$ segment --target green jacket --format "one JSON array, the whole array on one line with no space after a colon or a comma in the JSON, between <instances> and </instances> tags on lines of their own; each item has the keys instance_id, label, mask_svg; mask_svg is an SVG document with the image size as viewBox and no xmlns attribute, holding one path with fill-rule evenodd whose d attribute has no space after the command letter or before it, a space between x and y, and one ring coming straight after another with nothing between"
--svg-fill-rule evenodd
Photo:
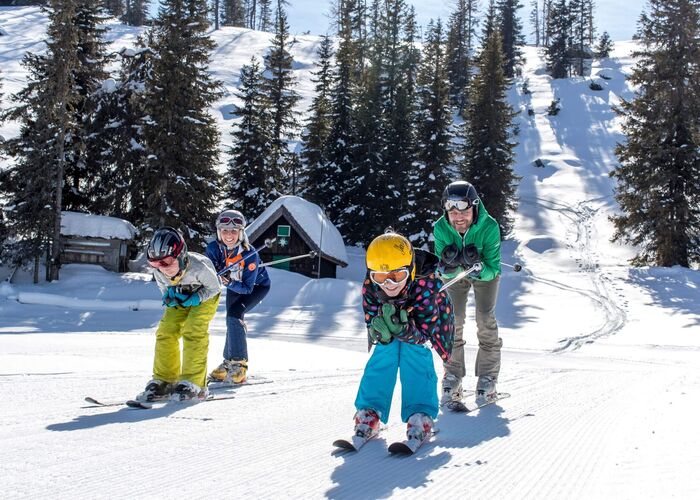
<instances>
[{"instance_id":1,"label":"green jacket","mask_svg":"<svg viewBox=\"0 0 700 500\"><path fill-rule=\"evenodd\" d=\"M496 278L501 272L501 242L499 225L494 218L489 215L484 206L480 202L477 219L468 230L463 237L452 227L445 214L434 224L433 234L435 241L435 254L441 256L443 249L450 244L456 244L460 250L466 245L473 243L476 247L481 257L483 269L478 277L472 279L483 281L490 281ZM453 272L444 274L443 279L451 279L464 269L461 267Z\"/></svg>"}]
</instances>

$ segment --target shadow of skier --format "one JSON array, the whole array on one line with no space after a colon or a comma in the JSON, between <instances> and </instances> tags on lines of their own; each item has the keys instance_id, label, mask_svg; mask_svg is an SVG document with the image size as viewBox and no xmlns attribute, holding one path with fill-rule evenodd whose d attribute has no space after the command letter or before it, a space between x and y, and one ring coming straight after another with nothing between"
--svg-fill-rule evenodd
<instances>
[{"instance_id":1,"label":"shadow of skier","mask_svg":"<svg viewBox=\"0 0 700 500\"><path fill-rule=\"evenodd\" d=\"M508 425L510 420L500 416L505 410L495 402L473 413L465 414L456 413L443 409L438 421L438 425L441 430L439 436L441 446L448 448L461 448L474 447L484 442L495 438L508 436L510 432Z\"/></svg>"},{"instance_id":2,"label":"shadow of skier","mask_svg":"<svg viewBox=\"0 0 700 500\"><path fill-rule=\"evenodd\" d=\"M193 406L193 404L182 404L174 403L146 410L137 409L126 407L122 407L115 411L108 413L102 413L78 416L71 421L52 424L46 426L46 429L52 431L73 431L94 428L105 425L127 423L135 423L160 418L168 417L178 411Z\"/></svg>"}]
</instances>

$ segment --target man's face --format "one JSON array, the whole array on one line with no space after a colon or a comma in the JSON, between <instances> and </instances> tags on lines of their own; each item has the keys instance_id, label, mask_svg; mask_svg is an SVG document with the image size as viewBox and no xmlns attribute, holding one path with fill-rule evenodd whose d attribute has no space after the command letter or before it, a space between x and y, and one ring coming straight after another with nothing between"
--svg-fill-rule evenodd
<instances>
[{"instance_id":1,"label":"man's face","mask_svg":"<svg viewBox=\"0 0 700 500\"><path fill-rule=\"evenodd\" d=\"M460 234L464 234L473 223L473 211L472 207L471 207L463 211L458 210L454 208L448 211L448 218L450 223Z\"/></svg>"}]
</instances>

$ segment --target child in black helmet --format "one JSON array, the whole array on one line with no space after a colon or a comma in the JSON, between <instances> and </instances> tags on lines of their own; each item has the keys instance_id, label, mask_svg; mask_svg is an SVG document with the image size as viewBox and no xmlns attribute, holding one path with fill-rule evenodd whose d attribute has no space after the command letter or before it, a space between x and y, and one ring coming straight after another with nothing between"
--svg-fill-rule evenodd
<instances>
[{"instance_id":1,"label":"child in black helmet","mask_svg":"<svg viewBox=\"0 0 700 500\"><path fill-rule=\"evenodd\" d=\"M149 402L169 396L174 400L180 401L207 398L206 380L208 345L208 327L217 309L221 284L209 259L200 254L187 251L187 246L181 233L172 227L163 227L156 231L147 248L148 263L154 268L154 277L163 295L163 303L166 308L157 330L153 374L153 378L142 393L137 396L137 400ZM180 337L183 343L182 358L180 352Z\"/></svg>"}]
</instances>

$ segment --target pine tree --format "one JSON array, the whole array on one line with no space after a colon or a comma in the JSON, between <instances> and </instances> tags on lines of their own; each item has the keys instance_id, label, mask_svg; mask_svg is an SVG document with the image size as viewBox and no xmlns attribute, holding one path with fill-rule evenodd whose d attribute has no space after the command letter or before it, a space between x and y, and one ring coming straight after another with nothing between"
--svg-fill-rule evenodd
<instances>
[{"instance_id":1,"label":"pine tree","mask_svg":"<svg viewBox=\"0 0 700 500\"><path fill-rule=\"evenodd\" d=\"M505 75L499 30L492 30L490 36L486 39L482 52L479 56L478 72L473 79L471 92L472 102L465 130L465 147L462 169L463 178L473 183L489 212L499 223L503 235L509 234L513 223L511 213L516 207L515 192L518 179L512 169L515 143L511 141L512 120L515 115L506 98L506 92L511 82Z\"/></svg>"},{"instance_id":2,"label":"pine tree","mask_svg":"<svg viewBox=\"0 0 700 500\"><path fill-rule=\"evenodd\" d=\"M273 23L272 12L271 8L272 0L257 0L258 6L259 6L258 23L257 29L260 31L271 31L273 28Z\"/></svg>"},{"instance_id":3,"label":"pine tree","mask_svg":"<svg viewBox=\"0 0 700 500\"><path fill-rule=\"evenodd\" d=\"M119 17L123 15L125 11L124 8L124 0L103 0L104 7L109 14L110 15L115 17Z\"/></svg>"},{"instance_id":4,"label":"pine tree","mask_svg":"<svg viewBox=\"0 0 700 500\"><path fill-rule=\"evenodd\" d=\"M264 91L271 108L270 112L272 119L272 141L269 153L273 163L279 167L275 175L278 191L296 193L297 185L297 173L294 167L296 163L292 157L295 153L289 151L289 141L297 135L300 125L294 108L301 98L294 88L296 84L296 79L293 73L293 58L289 51L291 44L288 24L282 1L278 0L275 18L275 33L270 50L264 57L265 70L269 74L264 83Z\"/></svg>"},{"instance_id":5,"label":"pine tree","mask_svg":"<svg viewBox=\"0 0 700 500\"><path fill-rule=\"evenodd\" d=\"M338 33L339 43L336 55L336 79L332 94L332 124L328 142L327 163L323 170L327 172L328 186L325 203L322 205L333 222L338 226L343 206L342 196L348 182L352 181L350 174L352 167L352 146L354 142L355 126L353 115L353 89L355 82L353 77L357 59L355 51L356 47L352 34L352 9L353 5L351 0L341 0L339 10L339 18Z\"/></svg>"},{"instance_id":6,"label":"pine tree","mask_svg":"<svg viewBox=\"0 0 700 500\"><path fill-rule=\"evenodd\" d=\"M649 0L649 12L642 14L637 35L641 48L632 55L637 62L629 79L638 89L632 101L623 100L617 113L624 118L623 130L627 139L615 149L621 165L610 174L617 180L616 197L622 211L621 215L612 217L616 230L612 240L631 243L639 248L639 253L631 262L636 265L683 266L700 263L700 127L700 70L697 63L700 59L700 3L696 0Z\"/></svg>"},{"instance_id":7,"label":"pine tree","mask_svg":"<svg viewBox=\"0 0 700 500\"><path fill-rule=\"evenodd\" d=\"M325 168L328 164L326 156L331 126L332 107L331 92L335 77L333 65L333 40L329 37L324 35L317 51L317 70L314 74L315 91L314 96L309 112L306 127L301 136L303 146L301 156L303 167L305 174L301 184L305 187L301 194L308 200L320 205L324 205L328 186L328 176Z\"/></svg>"},{"instance_id":8,"label":"pine tree","mask_svg":"<svg viewBox=\"0 0 700 500\"><path fill-rule=\"evenodd\" d=\"M20 135L8 141L8 153L15 159L14 163L0 173L0 190L5 201L4 209L8 234L16 241L11 251L17 262L34 262L34 282L39 281L39 266L42 255L47 255L46 278L51 281L59 279L60 253L60 231L63 188L67 151L70 146L70 132L77 128L74 112L80 100L77 90L74 71L79 63L77 58L79 35L75 21L76 5L75 0L50 0L48 8L49 25L47 29L46 52L39 54L27 53L23 61L30 74L26 87L11 98L18 105L4 113L2 117L20 121Z\"/></svg>"},{"instance_id":9,"label":"pine tree","mask_svg":"<svg viewBox=\"0 0 700 500\"><path fill-rule=\"evenodd\" d=\"M609 57L611 52L614 47L614 44L611 39L607 31L604 31L599 40L597 45L595 49L595 53L598 58L605 58Z\"/></svg>"},{"instance_id":10,"label":"pine tree","mask_svg":"<svg viewBox=\"0 0 700 500\"><path fill-rule=\"evenodd\" d=\"M448 172L453 163L452 140L452 116L449 99L449 84L445 53L445 43L442 24L439 18L436 23L430 22L427 27L427 34L423 50L422 61L418 80L419 112L417 122L417 144L418 156L416 164L409 174L409 190L411 205L411 212L415 218L412 224L409 238L415 246L427 247L433 224L440 217L442 210L437 202L444 188L449 182Z\"/></svg>"},{"instance_id":11,"label":"pine tree","mask_svg":"<svg viewBox=\"0 0 700 500\"><path fill-rule=\"evenodd\" d=\"M565 78L569 76L571 66L570 35L572 24L571 15L566 0L558 0L550 6L547 36L549 41L546 52L547 69L553 78Z\"/></svg>"},{"instance_id":12,"label":"pine tree","mask_svg":"<svg viewBox=\"0 0 700 500\"><path fill-rule=\"evenodd\" d=\"M246 27L246 23L245 6L242 0L222 0L222 24L225 26Z\"/></svg>"},{"instance_id":13,"label":"pine tree","mask_svg":"<svg viewBox=\"0 0 700 500\"><path fill-rule=\"evenodd\" d=\"M272 119L269 102L264 90L265 80L257 60L252 58L250 64L241 67L240 86L236 95L243 102L233 111L238 119L235 124L233 134L233 144L229 152L230 156L225 183L225 189L228 199L228 205L237 208L251 218L255 218L280 195L276 178L277 165L271 162L269 152L272 147Z\"/></svg>"},{"instance_id":14,"label":"pine tree","mask_svg":"<svg viewBox=\"0 0 700 500\"><path fill-rule=\"evenodd\" d=\"M535 46L538 47L540 46L542 41L541 32L540 14L539 5L539 0L531 0L531 4L532 10L531 10L529 19L533 29L532 33L535 38Z\"/></svg>"},{"instance_id":15,"label":"pine tree","mask_svg":"<svg viewBox=\"0 0 700 500\"><path fill-rule=\"evenodd\" d=\"M476 18L477 6L477 0L457 0L456 7L449 20L447 42L447 63L452 103L461 111L466 109L468 101L467 91L471 76L472 54L477 24Z\"/></svg>"},{"instance_id":16,"label":"pine tree","mask_svg":"<svg viewBox=\"0 0 700 500\"><path fill-rule=\"evenodd\" d=\"M144 123L144 145L148 154L142 189L149 194L146 208L139 223L146 229L167 225L181 228L188 239L200 244L210 232L219 193L220 178L217 172L219 136L214 118L209 114L209 108L220 95L220 83L212 80L208 70L210 52L215 45L208 36L207 0L168 0L162 2L154 32L152 48L155 53L152 70L147 79L145 108L147 119Z\"/></svg>"},{"instance_id":17,"label":"pine tree","mask_svg":"<svg viewBox=\"0 0 700 500\"><path fill-rule=\"evenodd\" d=\"M98 154L94 155L93 163L96 174L90 193L95 211L121 217L134 222L142 221L147 208L146 198L147 194L143 184L147 155L143 133L146 101L145 91L146 81L152 67L153 52L148 47L153 41L140 38L135 49L124 49L120 52L121 64L118 81L111 81L96 93L97 103L93 126L104 132L96 134L95 147ZM153 34L147 31L146 36Z\"/></svg>"},{"instance_id":18,"label":"pine tree","mask_svg":"<svg viewBox=\"0 0 700 500\"><path fill-rule=\"evenodd\" d=\"M122 19L124 23L134 26L142 26L146 24L148 20L148 12L150 0L126 0L126 5L125 12Z\"/></svg>"},{"instance_id":19,"label":"pine tree","mask_svg":"<svg viewBox=\"0 0 700 500\"><path fill-rule=\"evenodd\" d=\"M575 58L577 63L576 70L579 76L584 76L584 59L590 59L591 55L590 44L588 43L589 37L589 31L593 21L588 17L592 12L590 4L590 0L570 0L569 7L572 22L571 27L572 34L571 49L571 55Z\"/></svg>"},{"instance_id":20,"label":"pine tree","mask_svg":"<svg viewBox=\"0 0 700 500\"><path fill-rule=\"evenodd\" d=\"M110 133L95 124L93 117L96 109L95 93L109 76L105 68L108 61L107 50L107 43L104 39L106 29L100 25L106 20L102 8L92 0L75 0L76 7L75 22L78 32L78 40L77 65L74 69L74 80L79 99L73 112L75 116L72 121L76 126L69 132L70 138L66 150L65 181L63 200L63 209L75 211L91 211L94 207L88 195L90 181L94 180L93 166L100 151L94 146L99 134Z\"/></svg>"},{"instance_id":21,"label":"pine tree","mask_svg":"<svg viewBox=\"0 0 700 500\"><path fill-rule=\"evenodd\" d=\"M502 38L502 49L504 57L504 64L505 74L507 78L511 78L515 75L516 67L522 64L523 60L522 50L518 47L525 44L524 37L522 31L522 25L517 12L522 6L519 0L498 0L497 9L499 22L498 23Z\"/></svg>"}]
</instances>

